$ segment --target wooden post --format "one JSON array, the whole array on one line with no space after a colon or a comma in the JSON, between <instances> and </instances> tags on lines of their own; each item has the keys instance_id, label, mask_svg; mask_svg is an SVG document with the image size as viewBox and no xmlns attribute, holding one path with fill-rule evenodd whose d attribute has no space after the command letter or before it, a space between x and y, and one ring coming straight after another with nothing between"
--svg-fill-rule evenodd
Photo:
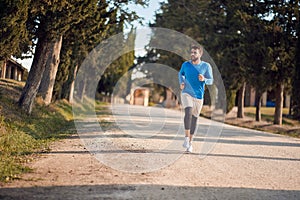
<instances>
[{"instance_id":1,"label":"wooden post","mask_svg":"<svg viewBox=\"0 0 300 200\"><path fill-rule=\"evenodd\" d=\"M4 78L11 79L11 70L12 72L11 67L12 66L8 65L7 64L6 69L7 70L6 77Z\"/></svg>"},{"instance_id":2,"label":"wooden post","mask_svg":"<svg viewBox=\"0 0 300 200\"><path fill-rule=\"evenodd\" d=\"M5 79L6 78L6 74L7 62L5 59L3 62L2 69L1 78Z\"/></svg>"}]
</instances>

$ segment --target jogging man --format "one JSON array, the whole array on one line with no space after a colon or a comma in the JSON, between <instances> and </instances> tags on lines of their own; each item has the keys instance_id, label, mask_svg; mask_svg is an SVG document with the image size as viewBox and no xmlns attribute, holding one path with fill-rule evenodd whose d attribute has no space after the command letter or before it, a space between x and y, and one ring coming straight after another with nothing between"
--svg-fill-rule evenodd
<instances>
[{"instance_id":1,"label":"jogging man","mask_svg":"<svg viewBox=\"0 0 300 200\"><path fill-rule=\"evenodd\" d=\"M178 74L180 89L182 90L181 99L183 107L185 111L184 121L185 135L183 146L189 152L193 152L192 144L192 140L196 129L198 116L199 116L203 105L203 100L205 88L205 85L212 85L213 79L212 69L209 63L205 62L200 59L203 54L203 48L200 44L200 46L191 46L191 60L185 61L182 65L179 73Z\"/></svg>"}]
</instances>

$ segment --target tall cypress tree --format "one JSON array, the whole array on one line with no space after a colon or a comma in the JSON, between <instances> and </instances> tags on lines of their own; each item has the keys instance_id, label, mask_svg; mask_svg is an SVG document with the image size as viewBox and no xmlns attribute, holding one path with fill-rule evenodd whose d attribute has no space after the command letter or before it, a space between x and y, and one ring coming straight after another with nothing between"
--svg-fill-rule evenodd
<instances>
[{"instance_id":1,"label":"tall cypress tree","mask_svg":"<svg viewBox=\"0 0 300 200\"><path fill-rule=\"evenodd\" d=\"M243 28L243 32L244 38L243 42L244 48L242 65L244 66L244 76L245 80L251 87L255 89L255 93L256 117L256 121L261 121L261 105L262 97L263 93L267 91L271 87L273 83L265 80L270 80L270 60L269 53L270 51L268 47L270 35L268 33L268 26L267 22L264 17L268 11L264 2L254 0L244 7L244 12L240 14L243 21L244 21Z\"/></svg>"},{"instance_id":2,"label":"tall cypress tree","mask_svg":"<svg viewBox=\"0 0 300 200\"><path fill-rule=\"evenodd\" d=\"M87 11L94 9L97 2L96 0L69 1L65 0L59 2L39 0L40 1L32 1L30 5L30 15L27 21L29 25L30 30L36 35L37 43L35 53L32 65L28 77L25 87L24 86L18 105L28 113L31 113L32 108L38 89L39 88L49 55L51 54L51 46L56 42L59 37L63 36L66 31L74 24L76 24L85 19Z\"/></svg>"},{"instance_id":3,"label":"tall cypress tree","mask_svg":"<svg viewBox=\"0 0 300 200\"><path fill-rule=\"evenodd\" d=\"M127 34L129 35L124 35L124 43L127 44L124 48L126 49L124 50L129 52L122 55L112 63L110 65L106 70L102 76L99 82L98 87L98 92L104 94L104 96L109 97L113 94L113 93L119 97L124 98L125 98L129 91L127 89L127 84L130 78L128 73L127 75L128 70L134 65L134 51L129 51L130 50L128 49L133 49L135 37L135 31L131 29L131 32ZM123 81L119 82L117 81L119 81L122 76ZM118 82L118 87L115 86Z\"/></svg>"},{"instance_id":4,"label":"tall cypress tree","mask_svg":"<svg viewBox=\"0 0 300 200\"><path fill-rule=\"evenodd\" d=\"M64 39L61 55L61 60L58 71L54 88L54 100L65 98L71 100L69 99L73 97L70 94L75 77L81 63L92 49L108 36L110 34L109 31L115 22L112 16L115 13L108 9L108 4L104 0L100 0L96 6L96 10L89 13L85 20L78 23L71 27L65 34L65 41Z\"/></svg>"},{"instance_id":5,"label":"tall cypress tree","mask_svg":"<svg viewBox=\"0 0 300 200\"><path fill-rule=\"evenodd\" d=\"M113 35L122 32L124 27L124 23L130 24L133 20L137 20L139 17L133 12L123 8L125 4L134 3L145 5L147 1L135 1L131 0L125 1L110 1L102 0L98 2L96 11L92 13L89 13L88 17L83 21L73 26L70 30L66 32L66 38L63 45L62 61L58 73L54 90L55 99L66 98L72 101L72 85L74 85L74 81L76 74L76 72L79 68L82 62L91 50L104 40ZM112 71L112 74L106 73L107 81L113 77L115 71ZM104 88L109 88L109 86L105 84Z\"/></svg>"},{"instance_id":6,"label":"tall cypress tree","mask_svg":"<svg viewBox=\"0 0 300 200\"><path fill-rule=\"evenodd\" d=\"M240 87L243 71L241 63L242 51L242 34L237 33L242 31L243 25L237 13L241 11L241 7L242 5L240 1L201 1L193 0L185 1L181 0L179 1L168 1L168 3L162 4L162 13L157 14L155 23L153 26L163 27L173 29L183 33L191 37L201 44L203 44L206 49L214 59L223 77L223 81L226 88L227 106L228 111L234 106L236 90ZM173 66L177 69L179 69L181 60L175 60L173 55L169 53L157 51L162 55L160 60L169 60L168 62L169 66Z\"/></svg>"},{"instance_id":7,"label":"tall cypress tree","mask_svg":"<svg viewBox=\"0 0 300 200\"><path fill-rule=\"evenodd\" d=\"M1 33L0 42L0 60L2 59L4 60L9 58L12 56L18 57L22 57L22 53L28 53L30 50L31 41L30 40L30 35L26 27L26 22L28 18L28 12L31 0L15 1L6 0L2 0L0 3L0 35Z\"/></svg>"},{"instance_id":8,"label":"tall cypress tree","mask_svg":"<svg viewBox=\"0 0 300 200\"><path fill-rule=\"evenodd\" d=\"M273 17L270 21L270 26L272 37L272 41L269 47L272 49L271 55L272 57L272 78L274 82L275 90L276 102L274 118L274 124L282 124L283 95L284 89L288 83L290 84L295 65L294 60L296 40L296 29L297 24L296 19L297 19L296 14L297 10L294 9L298 7L299 2L294 0L289 1L281 0L279 1L271 1L269 5L271 13L273 14Z\"/></svg>"},{"instance_id":9,"label":"tall cypress tree","mask_svg":"<svg viewBox=\"0 0 300 200\"><path fill-rule=\"evenodd\" d=\"M299 6L296 6L297 11L296 14L297 19L298 23L297 34L297 42L295 58L295 72L293 80L292 99L292 114L294 119L300 120L300 79L300 29ZM298 3L297 5L299 5Z\"/></svg>"}]
</instances>

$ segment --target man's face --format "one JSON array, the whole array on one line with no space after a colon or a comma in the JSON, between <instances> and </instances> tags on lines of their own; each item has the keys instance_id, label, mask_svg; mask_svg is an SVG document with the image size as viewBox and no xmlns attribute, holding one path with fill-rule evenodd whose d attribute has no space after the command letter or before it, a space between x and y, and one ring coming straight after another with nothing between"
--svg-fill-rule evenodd
<instances>
[{"instance_id":1,"label":"man's face","mask_svg":"<svg viewBox=\"0 0 300 200\"><path fill-rule=\"evenodd\" d=\"M202 55L202 53L200 49L191 49L191 60L193 61L197 61Z\"/></svg>"}]
</instances>

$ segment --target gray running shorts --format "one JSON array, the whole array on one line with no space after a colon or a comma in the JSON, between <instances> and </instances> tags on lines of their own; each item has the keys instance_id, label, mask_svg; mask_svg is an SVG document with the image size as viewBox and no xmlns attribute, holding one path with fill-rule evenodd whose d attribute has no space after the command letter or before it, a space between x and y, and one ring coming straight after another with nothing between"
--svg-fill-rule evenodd
<instances>
[{"instance_id":1,"label":"gray running shorts","mask_svg":"<svg viewBox=\"0 0 300 200\"><path fill-rule=\"evenodd\" d=\"M184 108L188 107L192 107L192 115L196 117L198 117L200 114L203 104L203 99L198 99L193 97L186 93L182 93L181 95L181 99L183 107Z\"/></svg>"}]
</instances>

